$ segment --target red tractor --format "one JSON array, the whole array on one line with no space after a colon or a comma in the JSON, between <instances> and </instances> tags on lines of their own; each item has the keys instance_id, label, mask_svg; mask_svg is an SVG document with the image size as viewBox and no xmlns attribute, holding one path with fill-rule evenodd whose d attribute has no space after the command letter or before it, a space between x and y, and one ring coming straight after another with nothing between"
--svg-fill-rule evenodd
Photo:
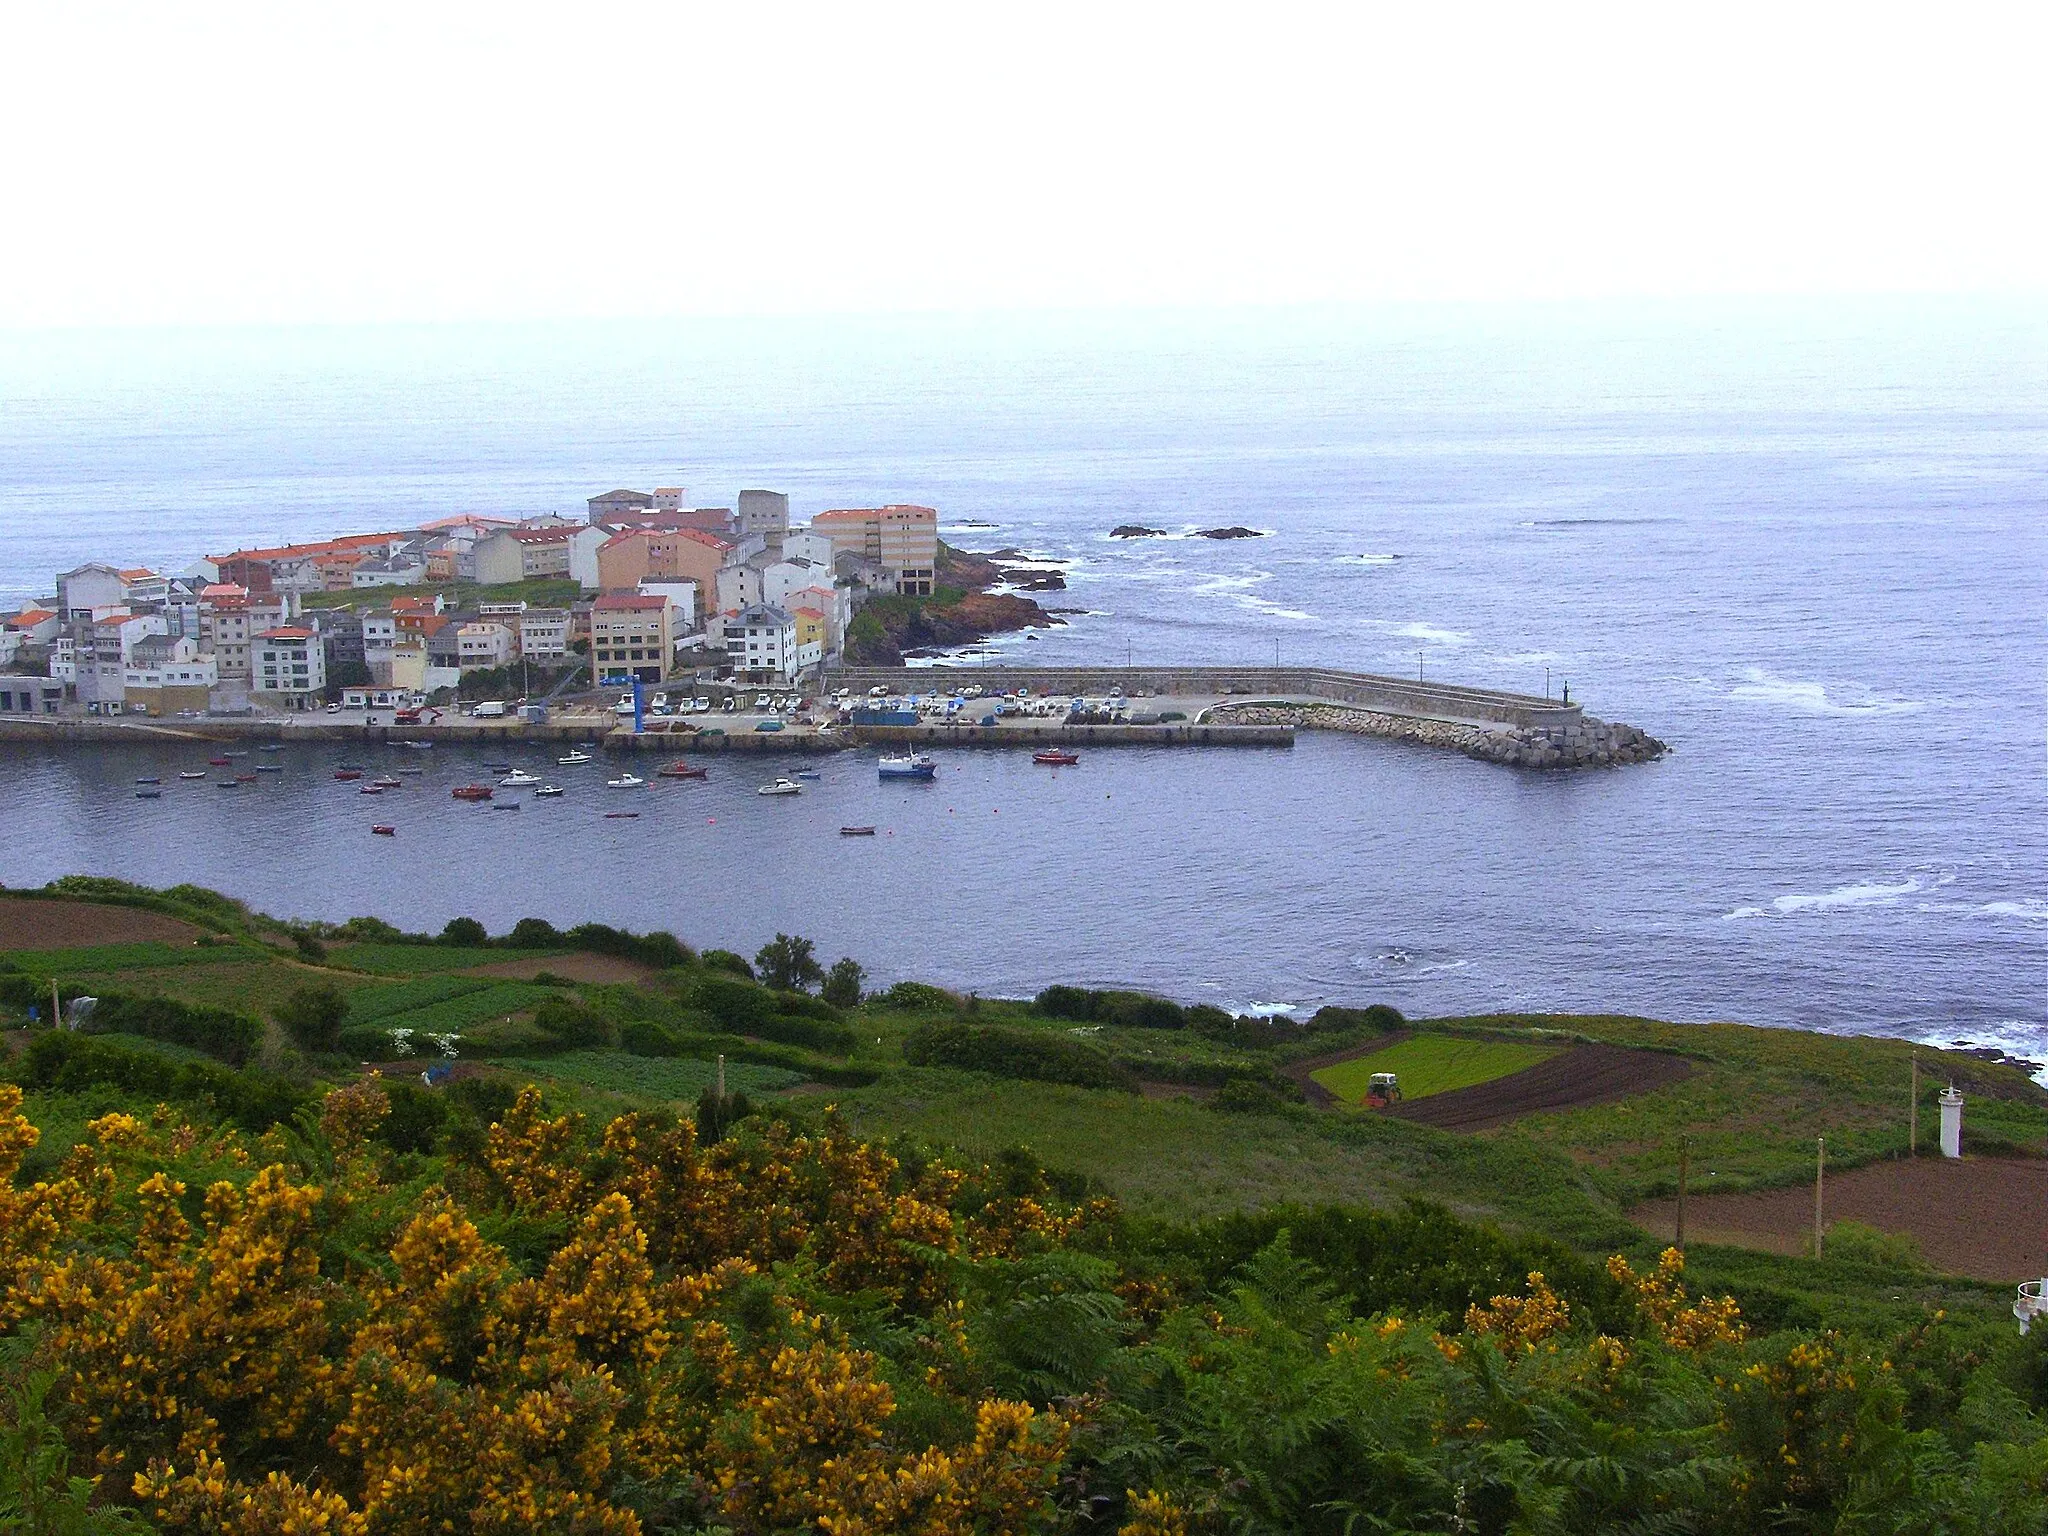
<instances>
[{"instance_id":1,"label":"red tractor","mask_svg":"<svg viewBox=\"0 0 2048 1536\"><path fill-rule=\"evenodd\" d=\"M1376 1072L1371 1076L1365 1102L1367 1108L1374 1109L1383 1109L1400 1100L1402 1096L1397 1074L1390 1072Z\"/></svg>"}]
</instances>

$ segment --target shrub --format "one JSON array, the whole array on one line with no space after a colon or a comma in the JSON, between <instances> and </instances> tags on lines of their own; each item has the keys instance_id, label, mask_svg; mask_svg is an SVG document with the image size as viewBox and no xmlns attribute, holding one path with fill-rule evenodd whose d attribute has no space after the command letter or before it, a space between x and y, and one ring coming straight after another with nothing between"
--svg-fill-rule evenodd
<instances>
[{"instance_id":1,"label":"shrub","mask_svg":"<svg viewBox=\"0 0 2048 1536\"><path fill-rule=\"evenodd\" d=\"M742 956L726 949L712 949L703 952L701 959L706 966L749 979L754 979L754 967Z\"/></svg>"},{"instance_id":2,"label":"shrub","mask_svg":"<svg viewBox=\"0 0 2048 1536\"><path fill-rule=\"evenodd\" d=\"M1034 1009L1044 1016L1086 1022L1093 1019L1095 994L1086 989L1063 985L1048 986L1034 999Z\"/></svg>"},{"instance_id":3,"label":"shrub","mask_svg":"<svg viewBox=\"0 0 2048 1536\"><path fill-rule=\"evenodd\" d=\"M279 1007L275 1016L277 1022L297 1045L306 1050L327 1053L339 1049L343 1025L349 1014L347 997L333 983L317 983L298 987L290 993Z\"/></svg>"},{"instance_id":4,"label":"shrub","mask_svg":"<svg viewBox=\"0 0 2048 1536\"><path fill-rule=\"evenodd\" d=\"M949 1066L1016 1079L1136 1092L1136 1079L1095 1046L1038 1032L952 1022L934 1022L919 1026L905 1041L902 1053L909 1064Z\"/></svg>"},{"instance_id":5,"label":"shrub","mask_svg":"<svg viewBox=\"0 0 2048 1536\"><path fill-rule=\"evenodd\" d=\"M776 1012L776 1003L769 993L760 987L725 976L713 974L702 977L695 988L695 1003L722 1027L748 1033Z\"/></svg>"},{"instance_id":6,"label":"shrub","mask_svg":"<svg viewBox=\"0 0 2048 1536\"><path fill-rule=\"evenodd\" d=\"M1315 1032L1331 1032L1349 1030L1366 1030L1383 1033L1404 1027L1406 1021L1401 1012L1388 1004L1374 1004L1362 1009L1333 1005L1321 1007L1309 1021L1308 1027Z\"/></svg>"},{"instance_id":7,"label":"shrub","mask_svg":"<svg viewBox=\"0 0 2048 1536\"><path fill-rule=\"evenodd\" d=\"M351 942L378 943L396 943L412 941L415 937L376 917L362 916L349 919L335 930L334 937Z\"/></svg>"},{"instance_id":8,"label":"shrub","mask_svg":"<svg viewBox=\"0 0 2048 1536\"><path fill-rule=\"evenodd\" d=\"M760 977L768 986L788 991L802 991L823 981L826 975L815 957L811 940L778 932L755 956L755 966Z\"/></svg>"},{"instance_id":9,"label":"shrub","mask_svg":"<svg viewBox=\"0 0 2048 1536\"><path fill-rule=\"evenodd\" d=\"M1185 1020L1187 1027L1209 1035L1226 1034L1234 1029L1237 1021L1235 1017L1222 1008L1209 1004L1196 1004L1185 1009Z\"/></svg>"},{"instance_id":10,"label":"shrub","mask_svg":"<svg viewBox=\"0 0 2048 1536\"><path fill-rule=\"evenodd\" d=\"M750 1026L748 1032L765 1039L840 1054L852 1051L858 1037L850 1026L797 1015L777 1013Z\"/></svg>"},{"instance_id":11,"label":"shrub","mask_svg":"<svg viewBox=\"0 0 2048 1536\"><path fill-rule=\"evenodd\" d=\"M1126 991L1103 991L1095 994L1093 1018L1098 1022L1125 1027L1174 1030L1185 1028L1186 1018L1182 1008L1169 1000L1141 993Z\"/></svg>"},{"instance_id":12,"label":"shrub","mask_svg":"<svg viewBox=\"0 0 2048 1536\"><path fill-rule=\"evenodd\" d=\"M1254 1079L1239 1077L1225 1084L1210 1100L1207 1107L1221 1113L1275 1114L1290 1108L1290 1101L1270 1083Z\"/></svg>"},{"instance_id":13,"label":"shrub","mask_svg":"<svg viewBox=\"0 0 2048 1536\"><path fill-rule=\"evenodd\" d=\"M602 924L591 923L577 926L562 936L568 943L581 950L637 961L658 969L667 969L687 965L695 958L693 952L670 932L658 931L638 935Z\"/></svg>"},{"instance_id":14,"label":"shrub","mask_svg":"<svg viewBox=\"0 0 2048 1536\"><path fill-rule=\"evenodd\" d=\"M174 1060L152 1051L131 1049L112 1042L68 1032L54 1031L39 1034L15 1062L13 1076L25 1087L47 1091L80 1092L102 1083L150 1099L185 1103L212 1117L258 1133L292 1119L315 1099L315 1095L274 1075L237 1071L208 1062Z\"/></svg>"},{"instance_id":15,"label":"shrub","mask_svg":"<svg viewBox=\"0 0 2048 1536\"><path fill-rule=\"evenodd\" d=\"M433 1151L449 1112L446 1100L439 1095L410 1081L386 1078L379 1082L390 1103L390 1111L378 1128L376 1136L394 1151L425 1154Z\"/></svg>"},{"instance_id":16,"label":"shrub","mask_svg":"<svg viewBox=\"0 0 2048 1536\"><path fill-rule=\"evenodd\" d=\"M190 1005L165 997L109 993L101 995L89 1021L94 1032L128 1033L191 1047L237 1067L247 1060L262 1035L261 1025L253 1018L223 1009Z\"/></svg>"},{"instance_id":17,"label":"shrub","mask_svg":"<svg viewBox=\"0 0 2048 1536\"><path fill-rule=\"evenodd\" d=\"M636 1055L648 1057L675 1057L685 1054L685 1041L679 1032L653 1020L635 1019L623 1023L619 1029L619 1042L622 1048Z\"/></svg>"},{"instance_id":18,"label":"shrub","mask_svg":"<svg viewBox=\"0 0 2048 1536\"><path fill-rule=\"evenodd\" d=\"M550 948L560 944L562 937L552 924L543 919L528 917L517 920L506 940L512 948Z\"/></svg>"},{"instance_id":19,"label":"shrub","mask_svg":"<svg viewBox=\"0 0 2048 1536\"><path fill-rule=\"evenodd\" d=\"M952 994L938 987L914 981L903 981L895 984L881 995L881 1001L888 1008L905 1011L949 1011L958 1006L959 999Z\"/></svg>"},{"instance_id":20,"label":"shrub","mask_svg":"<svg viewBox=\"0 0 2048 1536\"><path fill-rule=\"evenodd\" d=\"M831 1023L843 1022L843 1016L839 1009L824 999L805 993L781 991L768 994L775 1011L781 1014Z\"/></svg>"},{"instance_id":21,"label":"shrub","mask_svg":"<svg viewBox=\"0 0 2048 1536\"><path fill-rule=\"evenodd\" d=\"M706 1145L722 1140L730 1129L753 1112L751 1104L745 1092L732 1092L721 1098L715 1084L705 1086L697 1101L695 1117L699 1142Z\"/></svg>"},{"instance_id":22,"label":"shrub","mask_svg":"<svg viewBox=\"0 0 2048 1536\"><path fill-rule=\"evenodd\" d=\"M444 944L465 948L476 948L485 946L488 942L488 934L483 925L475 919L467 917L457 917L446 923L439 940Z\"/></svg>"},{"instance_id":23,"label":"shrub","mask_svg":"<svg viewBox=\"0 0 2048 1536\"><path fill-rule=\"evenodd\" d=\"M561 1049L578 1049L609 1045L612 1041L612 1025L601 1015L574 999L553 995L539 1004L532 1016L533 1024Z\"/></svg>"},{"instance_id":24,"label":"shrub","mask_svg":"<svg viewBox=\"0 0 2048 1536\"><path fill-rule=\"evenodd\" d=\"M317 935L305 930L295 930L292 935L297 951L301 958L314 963L324 962L327 957L327 947Z\"/></svg>"},{"instance_id":25,"label":"shrub","mask_svg":"<svg viewBox=\"0 0 2048 1536\"><path fill-rule=\"evenodd\" d=\"M861 1002L865 973L859 962L850 957L842 957L827 972L822 990L823 1000L841 1008L854 1008Z\"/></svg>"}]
</instances>

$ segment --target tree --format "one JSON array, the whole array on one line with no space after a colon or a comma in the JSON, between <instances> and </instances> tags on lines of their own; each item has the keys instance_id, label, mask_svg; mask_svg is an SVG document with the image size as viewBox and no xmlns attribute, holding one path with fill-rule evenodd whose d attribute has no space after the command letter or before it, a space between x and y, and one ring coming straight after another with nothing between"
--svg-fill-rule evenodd
<instances>
[{"instance_id":1,"label":"tree","mask_svg":"<svg viewBox=\"0 0 2048 1536\"><path fill-rule=\"evenodd\" d=\"M755 964L761 979L770 987L788 991L803 991L825 979L825 973L815 958L813 944L808 939L780 933L756 954Z\"/></svg>"},{"instance_id":2,"label":"tree","mask_svg":"<svg viewBox=\"0 0 2048 1536\"><path fill-rule=\"evenodd\" d=\"M277 1022L301 1049L320 1052L333 1052L339 1049L341 1030L348 1013L346 996L330 982L299 986L287 996L276 1014Z\"/></svg>"},{"instance_id":3,"label":"tree","mask_svg":"<svg viewBox=\"0 0 2048 1536\"><path fill-rule=\"evenodd\" d=\"M488 933L481 923L470 917L458 917L451 920L444 928L441 935L441 942L454 946L471 948L484 946L488 941Z\"/></svg>"},{"instance_id":4,"label":"tree","mask_svg":"<svg viewBox=\"0 0 2048 1536\"><path fill-rule=\"evenodd\" d=\"M857 1006L861 1001L865 975L862 966L851 957L842 957L830 969L825 978L822 993L824 1000L838 1007L849 1008Z\"/></svg>"}]
</instances>

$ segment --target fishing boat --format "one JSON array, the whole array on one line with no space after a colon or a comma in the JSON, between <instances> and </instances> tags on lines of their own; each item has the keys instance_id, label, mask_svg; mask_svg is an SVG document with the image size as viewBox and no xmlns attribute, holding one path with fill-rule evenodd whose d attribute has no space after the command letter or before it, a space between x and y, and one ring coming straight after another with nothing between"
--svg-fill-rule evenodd
<instances>
[{"instance_id":1,"label":"fishing boat","mask_svg":"<svg viewBox=\"0 0 2048 1536\"><path fill-rule=\"evenodd\" d=\"M373 786L380 789L397 789L403 787L400 779L387 774L379 777L371 781Z\"/></svg>"},{"instance_id":2,"label":"fishing boat","mask_svg":"<svg viewBox=\"0 0 2048 1536\"><path fill-rule=\"evenodd\" d=\"M493 803L490 808L496 811L518 811L521 807L521 802L515 801L506 801Z\"/></svg>"},{"instance_id":3,"label":"fishing boat","mask_svg":"<svg viewBox=\"0 0 2048 1536\"><path fill-rule=\"evenodd\" d=\"M640 813L633 811L614 811L604 813L604 819L637 819Z\"/></svg>"},{"instance_id":4,"label":"fishing boat","mask_svg":"<svg viewBox=\"0 0 2048 1536\"><path fill-rule=\"evenodd\" d=\"M681 759L657 769L657 775L664 778L675 779L707 779L707 770L702 767L690 765Z\"/></svg>"},{"instance_id":5,"label":"fishing boat","mask_svg":"<svg viewBox=\"0 0 2048 1536\"><path fill-rule=\"evenodd\" d=\"M373 796L380 795L385 791L381 786L374 784L365 784L358 790L361 795Z\"/></svg>"},{"instance_id":6,"label":"fishing boat","mask_svg":"<svg viewBox=\"0 0 2048 1536\"><path fill-rule=\"evenodd\" d=\"M209 765L214 767L229 766L231 761L228 757L222 755L208 758Z\"/></svg>"},{"instance_id":7,"label":"fishing boat","mask_svg":"<svg viewBox=\"0 0 2048 1536\"><path fill-rule=\"evenodd\" d=\"M533 791L535 796L544 798L559 797L565 792L558 786L550 785L543 785Z\"/></svg>"},{"instance_id":8,"label":"fishing boat","mask_svg":"<svg viewBox=\"0 0 2048 1536\"><path fill-rule=\"evenodd\" d=\"M239 759L248 757L249 753L245 750L237 751L230 750L223 754L229 759Z\"/></svg>"},{"instance_id":9,"label":"fishing boat","mask_svg":"<svg viewBox=\"0 0 2048 1536\"><path fill-rule=\"evenodd\" d=\"M793 779L783 776L757 787L756 793L760 796L794 796L802 793L802 787Z\"/></svg>"},{"instance_id":10,"label":"fishing boat","mask_svg":"<svg viewBox=\"0 0 2048 1536\"><path fill-rule=\"evenodd\" d=\"M137 785L154 786L161 784L161 778L157 776L146 776L142 777L138 777L135 781Z\"/></svg>"},{"instance_id":11,"label":"fishing boat","mask_svg":"<svg viewBox=\"0 0 2048 1536\"><path fill-rule=\"evenodd\" d=\"M498 774L506 774L512 772L512 765L508 763L496 762L488 762L483 765L485 771Z\"/></svg>"},{"instance_id":12,"label":"fishing boat","mask_svg":"<svg viewBox=\"0 0 2048 1536\"><path fill-rule=\"evenodd\" d=\"M499 788L519 788L536 786L543 782L541 778L522 769L511 772L508 776L500 780Z\"/></svg>"},{"instance_id":13,"label":"fishing boat","mask_svg":"<svg viewBox=\"0 0 2048 1536\"><path fill-rule=\"evenodd\" d=\"M208 775L203 771L181 771L178 777L182 780L204 780Z\"/></svg>"},{"instance_id":14,"label":"fishing boat","mask_svg":"<svg viewBox=\"0 0 2048 1536\"><path fill-rule=\"evenodd\" d=\"M370 829L373 834L384 836L395 836L396 827L388 824L375 824Z\"/></svg>"},{"instance_id":15,"label":"fishing boat","mask_svg":"<svg viewBox=\"0 0 2048 1536\"><path fill-rule=\"evenodd\" d=\"M252 783L256 782L256 775L252 772L247 773L239 773L234 776L237 783Z\"/></svg>"},{"instance_id":16,"label":"fishing boat","mask_svg":"<svg viewBox=\"0 0 2048 1536\"><path fill-rule=\"evenodd\" d=\"M484 785L471 784L457 787L452 790L452 797L459 800L482 802L490 800L494 792L492 788Z\"/></svg>"},{"instance_id":17,"label":"fishing boat","mask_svg":"<svg viewBox=\"0 0 2048 1536\"><path fill-rule=\"evenodd\" d=\"M631 788L643 786L646 782L643 778L628 771L623 773L619 777L607 780L607 786L613 788Z\"/></svg>"},{"instance_id":18,"label":"fishing boat","mask_svg":"<svg viewBox=\"0 0 2048 1536\"><path fill-rule=\"evenodd\" d=\"M135 791L135 798L144 799L161 799L162 791L156 788L142 788Z\"/></svg>"},{"instance_id":19,"label":"fishing boat","mask_svg":"<svg viewBox=\"0 0 2048 1536\"><path fill-rule=\"evenodd\" d=\"M1070 766L1078 764L1079 758L1077 753L1063 748L1046 748L1033 753L1033 763L1054 766Z\"/></svg>"},{"instance_id":20,"label":"fishing boat","mask_svg":"<svg viewBox=\"0 0 2048 1536\"><path fill-rule=\"evenodd\" d=\"M412 765L400 765L394 770L396 774L412 776L421 775L426 771L421 767Z\"/></svg>"},{"instance_id":21,"label":"fishing boat","mask_svg":"<svg viewBox=\"0 0 2048 1536\"><path fill-rule=\"evenodd\" d=\"M266 754L272 754L280 752L282 748L280 744L261 744L258 750Z\"/></svg>"},{"instance_id":22,"label":"fishing boat","mask_svg":"<svg viewBox=\"0 0 2048 1536\"><path fill-rule=\"evenodd\" d=\"M872 826L842 826L839 830L839 834L844 837L871 837L876 835L876 828Z\"/></svg>"},{"instance_id":23,"label":"fishing boat","mask_svg":"<svg viewBox=\"0 0 2048 1536\"><path fill-rule=\"evenodd\" d=\"M428 750L433 748L435 744L432 740L420 739L410 739L399 743L404 747L415 750Z\"/></svg>"},{"instance_id":24,"label":"fishing boat","mask_svg":"<svg viewBox=\"0 0 2048 1536\"><path fill-rule=\"evenodd\" d=\"M362 778L362 773L361 769L342 768L334 771L333 778L338 781L352 781Z\"/></svg>"},{"instance_id":25,"label":"fishing boat","mask_svg":"<svg viewBox=\"0 0 2048 1536\"><path fill-rule=\"evenodd\" d=\"M879 777L883 779L907 779L930 780L935 776L936 761L923 754L913 752L902 756L885 755L879 759L878 768Z\"/></svg>"},{"instance_id":26,"label":"fishing boat","mask_svg":"<svg viewBox=\"0 0 2048 1536\"><path fill-rule=\"evenodd\" d=\"M799 780L810 781L820 780L822 776L819 770L798 770L792 776Z\"/></svg>"},{"instance_id":27,"label":"fishing boat","mask_svg":"<svg viewBox=\"0 0 2048 1536\"><path fill-rule=\"evenodd\" d=\"M217 787L224 790L234 790L240 788L240 783L236 780L232 778L218 781Z\"/></svg>"},{"instance_id":28,"label":"fishing boat","mask_svg":"<svg viewBox=\"0 0 2048 1536\"><path fill-rule=\"evenodd\" d=\"M254 770L259 773L279 773L283 771L282 765L274 762L259 762Z\"/></svg>"},{"instance_id":29,"label":"fishing boat","mask_svg":"<svg viewBox=\"0 0 2048 1536\"><path fill-rule=\"evenodd\" d=\"M558 763L562 765L577 765L591 762L592 758L590 754L577 749L559 758Z\"/></svg>"}]
</instances>

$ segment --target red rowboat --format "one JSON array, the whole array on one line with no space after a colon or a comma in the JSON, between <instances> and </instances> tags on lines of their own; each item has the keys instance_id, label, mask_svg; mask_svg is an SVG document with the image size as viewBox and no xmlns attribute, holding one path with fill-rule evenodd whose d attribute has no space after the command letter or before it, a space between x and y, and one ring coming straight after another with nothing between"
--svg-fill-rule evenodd
<instances>
[{"instance_id":1,"label":"red rowboat","mask_svg":"<svg viewBox=\"0 0 2048 1536\"><path fill-rule=\"evenodd\" d=\"M383 824L372 825L371 831L374 835L395 836L395 826Z\"/></svg>"},{"instance_id":2,"label":"red rowboat","mask_svg":"<svg viewBox=\"0 0 2048 1536\"><path fill-rule=\"evenodd\" d=\"M484 785L471 784L455 788L452 792L452 797L460 800L481 802L490 800L494 794L492 788Z\"/></svg>"},{"instance_id":3,"label":"red rowboat","mask_svg":"<svg viewBox=\"0 0 2048 1536\"><path fill-rule=\"evenodd\" d=\"M1044 765L1069 766L1078 764L1079 758L1076 752L1060 748L1048 748L1033 753L1033 762Z\"/></svg>"},{"instance_id":4,"label":"red rowboat","mask_svg":"<svg viewBox=\"0 0 2048 1536\"><path fill-rule=\"evenodd\" d=\"M334 779L341 781L350 781L360 779L362 775L360 770L352 769L340 769L335 771L333 775Z\"/></svg>"},{"instance_id":5,"label":"red rowboat","mask_svg":"<svg viewBox=\"0 0 2048 1536\"><path fill-rule=\"evenodd\" d=\"M657 776L674 779L706 779L708 775L705 768L690 765L681 759L657 769Z\"/></svg>"}]
</instances>

